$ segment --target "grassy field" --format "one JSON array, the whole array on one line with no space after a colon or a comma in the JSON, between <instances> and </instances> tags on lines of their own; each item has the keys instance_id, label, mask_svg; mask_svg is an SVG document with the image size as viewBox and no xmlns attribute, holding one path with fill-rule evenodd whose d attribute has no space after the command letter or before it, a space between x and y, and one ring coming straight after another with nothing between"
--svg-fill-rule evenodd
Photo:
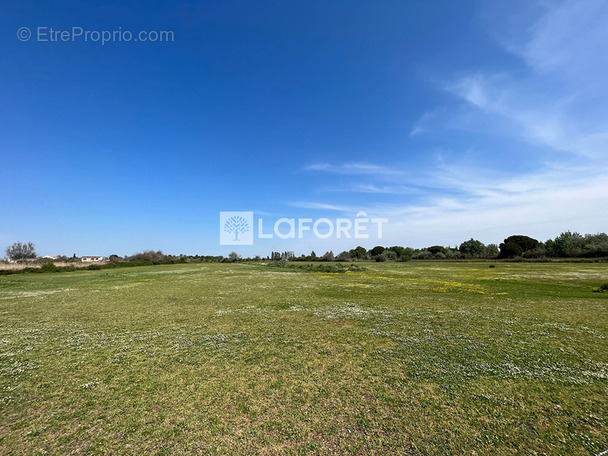
<instances>
[{"instance_id":1,"label":"grassy field","mask_svg":"<svg viewBox=\"0 0 608 456\"><path fill-rule=\"evenodd\" d=\"M243 264L180 265L50 274L25 274L0 277L0 454L459 454L498 455L521 454L592 455L608 449L608 293L592 293L593 288L608 281L608 264L564 264L482 263L411 262L407 263L363 263L364 270L338 274L298 271Z\"/></svg>"}]
</instances>

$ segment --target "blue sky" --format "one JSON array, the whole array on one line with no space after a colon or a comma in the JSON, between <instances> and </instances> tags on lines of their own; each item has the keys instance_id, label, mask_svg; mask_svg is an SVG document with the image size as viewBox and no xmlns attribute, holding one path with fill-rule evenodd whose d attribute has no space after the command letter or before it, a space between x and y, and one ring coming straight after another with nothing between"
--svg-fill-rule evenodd
<instances>
[{"instance_id":1,"label":"blue sky","mask_svg":"<svg viewBox=\"0 0 608 456\"><path fill-rule=\"evenodd\" d=\"M337 251L361 245L454 245L472 237L490 244L513 234L527 234L544 241L568 229L586 233L608 230L608 84L608 1L506 2L299 1L115 2L4 2L0 16L0 192L0 245L33 240L40 254L130 254L143 249L161 249L168 253L228 254L233 248L219 245L218 211L253 211L269 224L280 217L354 217L359 211L389 219L382 240L265 240L239 250L243 255L268 254L270 250ZM37 28L174 32L173 42L55 42L36 41ZM35 35L24 43L17 38L19 27L28 27Z\"/></svg>"}]
</instances>

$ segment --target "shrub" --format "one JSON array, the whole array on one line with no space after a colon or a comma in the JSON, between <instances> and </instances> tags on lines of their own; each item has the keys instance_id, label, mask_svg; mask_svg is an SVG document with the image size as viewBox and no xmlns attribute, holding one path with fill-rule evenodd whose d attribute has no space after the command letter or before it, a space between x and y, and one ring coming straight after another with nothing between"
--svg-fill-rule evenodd
<instances>
[{"instance_id":1,"label":"shrub","mask_svg":"<svg viewBox=\"0 0 608 456\"><path fill-rule=\"evenodd\" d=\"M333 251L328 251L321 257L321 261L334 261L335 258L334 257Z\"/></svg>"},{"instance_id":2,"label":"shrub","mask_svg":"<svg viewBox=\"0 0 608 456\"><path fill-rule=\"evenodd\" d=\"M376 246L371 249L368 252L371 257L374 257L380 255L385 251L385 247L381 246Z\"/></svg>"},{"instance_id":3,"label":"shrub","mask_svg":"<svg viewBox=\"0 0 608 456\"><path fill-rule=\"evenodd\" d=\"M452 260L457 259L462 259L463 257L463 255L457 250L450 250L445 254L445 258L448 259Z\"/></svg>"},{"instance_id":4,"label":"shrub","mask_svg":"<svg viewBox=\"0 0 608 456\"><path fill-rule=\"evenodd\" d=\"M487 259L492 259L496 258L499 254L499 249L497 244L489 244L484 248L483 257Z\"/></svg>"},{"instance_id":5,"label":"shrub","mask_svg":"<svg viewBox=\"0 0 608 456\"><path fill-rule=\"evenodd\" d=\"M412 259L417 260L425 260L432 259L433 255L430 251L426 250L422 250L417 252L412 255Z\"/></svg>"},{"instance_id":6,"label":"shrub","mask_svg":"<svg viewBox=\"0 0 608 456\"><path fill-rule=\"evenodd\" d=\"M148 250L146 251L137 253L127 258L127 260L134 263L138 261L146 261L150 264L156 264L167 263L171 260L170 256L163 254L163 252L159 250L159 251Z\"/></svg>"},{"instance_id":7,"label":"shrub","mask_svg":"<svg viewBox=\"0 0 608 456\"><path fill-rule=\"evenodd\" d=\"M337 261L349 261L353 259L348 251L343 251L334 259Z\"/></svg>"},{"instance_id":8,"label":"shrub","mask_svg":"<svg viewBox=\"0 0 608 456\"><path fill-rule=\"evenodd\" d=\"M349 254L352 259L359 259L364 260L368 258L368 254L367 250L363 247L359 246L349 251Z\"/></svg>"},{"instance_id":9,"label":"shrub","mask_svg":"<svg viewBox=\"0 0 608 456\"><path fill-rule=\"evenodd\" d=\"M444 255L446 252L446 248L442 246L436 245L429 247L425 250L428 250L431 254L435 255L439 253L443 253Z\"/></svg>"},{"instance_id":10,"label":"shrub","mask_svg":"<svg viewBox=\"0 0 608 456\"><path fill-rule=\"evenodd\" d=\"M382 253L373 257L377 262L394 261L398 260L398 256L396 252L392 250L386 249L382 252Z\"/></svg>"},{"instance_id":11,"label":"shrub","mask_svg":"<svg viewBox=\"0 0 608 456\"><path fill-rule=\"evenodd\" d=\"M286 258L279 258L281 259L272 262L271 265L273 267L277 267L284 268L288 267L289 262L288 261Z\"/></svg>"},{"instance_id":12,"label":"shrub","mask_svg":"<svg viewBox=\"0 0 608 456\"><path fill-rule=\"evenodd\" d=\"M58 272L58 270L55 264L50 260L46 260L41 263L40 272L45 272L43 273L50 272Z\"/></svg>"}]
</instances>

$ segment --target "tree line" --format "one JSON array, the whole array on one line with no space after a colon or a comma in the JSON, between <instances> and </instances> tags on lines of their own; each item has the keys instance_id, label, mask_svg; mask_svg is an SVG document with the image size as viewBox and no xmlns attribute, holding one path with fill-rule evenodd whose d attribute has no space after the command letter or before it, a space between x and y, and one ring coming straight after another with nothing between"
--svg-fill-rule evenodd
<instances>
[{"instance_id":1,"label":"tree line","mask_svg":"<svg viewBox=\"0 0 608 456\"><path fill-rule=\"evenodd\" d=\"M525 259L562 258L608 258L608 234L604 233L582 235L576 232L565 231L555 238L541 242L526 235L511 235L498 244L485 244L478 240L472 238L455 247L435 245L420 249L400 246L376 246L368 250L362 246L334 255L333 251L329 251L319 256L313 251L308 255L295 256L294 251L277 252L273 251L269 257L263 258L259 256L243 259L253 261L269 260L310 261L358 261L362 260L387 261L436 260L477 259L508 259L521 258ZM128 256L109 255L107 267L114 267L160 264L211 262L232 262L244 260L235 252L231 252L229 257L204 255L173 255L165 254L161 251L148 250ZM6 248L6 257L14 261L28 261L38 259L33 242L23 243L17 242ZM78 262L76 255L72 257L60 256L56 259L65 262Z\"/></svg>"},{"instance_id":2,"label":"tree line","mask_svg":"<svg viewBox=\"0 0 608 456\"><path fill-rule=\"evenodd\" d=\"M297 261L354 261L361 260L388 261L476 259L510 259L521 258L525 259L562 258L601 258L608 257L608 234L604 233L582 235L575 232L565 231L555 238L541 242L526 235L513 235L506 238L499 244L485 244L478 240L472 238L454 247L435 245L420 249L400 246L376 246L368 250L361 246L334 255L333 251L329 251L319 257L314 251L309 255L302 255L298 257L293 257L293 252L285 252L281 254L273 252L272 258L286 258Z\"/></svg>"}]
</instances>

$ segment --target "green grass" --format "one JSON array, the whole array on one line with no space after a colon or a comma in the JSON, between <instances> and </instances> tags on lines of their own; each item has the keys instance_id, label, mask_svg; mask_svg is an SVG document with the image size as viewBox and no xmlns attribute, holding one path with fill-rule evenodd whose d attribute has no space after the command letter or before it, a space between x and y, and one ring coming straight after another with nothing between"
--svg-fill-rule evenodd
<instances>
[{"instance_id":1,"label":"green grass","mask_svg":"<svg viewBox=\"0 0 608 456\"><path fill-rule=\"evenodd\" d=\"M592 289L608 281L608 264L499 263L491 270L486 263L411 262L407 263L366 263L363 270L337 274L242 264L177 265L51 274L23 274L0 277L0 454L480 454L519 454L592 455L608 449L608 293L594 293Z\"/></svg>"}]
</instances>

